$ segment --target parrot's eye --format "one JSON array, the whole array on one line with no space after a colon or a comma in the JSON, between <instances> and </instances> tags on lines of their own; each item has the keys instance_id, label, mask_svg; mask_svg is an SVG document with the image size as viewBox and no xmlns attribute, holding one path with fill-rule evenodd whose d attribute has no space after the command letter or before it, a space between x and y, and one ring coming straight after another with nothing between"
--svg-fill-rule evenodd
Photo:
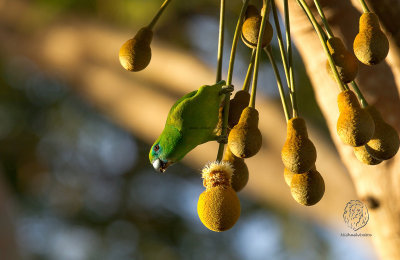
<instances>
[{"instance_id":1,"label":"parrot's eye","mask_svg":"<svg viewBox=\"0 0 400 260\"><path fill-rule=\"evenodd\" d=\"M154 146L154 150L156 153L159 149L159 145L158 144Z\"/></svg>"}]
</instances>

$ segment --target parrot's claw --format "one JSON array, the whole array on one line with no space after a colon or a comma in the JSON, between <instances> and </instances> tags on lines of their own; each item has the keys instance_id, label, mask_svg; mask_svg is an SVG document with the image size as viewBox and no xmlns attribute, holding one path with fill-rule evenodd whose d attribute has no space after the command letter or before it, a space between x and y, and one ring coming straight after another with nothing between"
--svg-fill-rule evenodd
<instances>
[{"instance_id":1,"label":"parrot's claw","mask_svg":"<svg viewBox=\"0 0 400 260\"><path fill-rule=\"evenodd\" d=\"M216 139L218 143L220 143L227 144L228 142L228 136L226 135L222 136L217 136Z\"/></svg>"},{"instance_id":2,"label":"parrot's claw","mask_svg":"<svg viewBox=\"0 0 400 260\"><path fill-rule=\"evenodd\" d=\"M234 88L234 86L232 85L226 85L228 86L223 86L219 93L220 95L227 94L233 92Z\"/></svg>"}]
</instances>

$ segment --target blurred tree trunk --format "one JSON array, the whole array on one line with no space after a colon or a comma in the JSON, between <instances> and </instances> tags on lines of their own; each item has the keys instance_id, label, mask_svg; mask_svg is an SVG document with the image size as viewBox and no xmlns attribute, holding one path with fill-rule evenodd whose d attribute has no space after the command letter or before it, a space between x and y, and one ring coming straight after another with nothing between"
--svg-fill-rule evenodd
<instances>
[{"instance_id":1,"label":"blurred tree trunk","mask_svg":"<svg viewBox=\"0 0 400 260\"><path fill-rule=\"evenodd\" d=\"M372 236L376 249L381 258L387 260L400 260L400 194L399 183L400 155L377 166L367 166L362 164L355 158L352 148L345 145L338 139L336 132L336 123L338 116L336 98L339 92L336 84L328 75L325 69L326 58L319 40L310 23L299 6L293 1L289 1L291 12L291 27L294 40L304 62L308 74L313 84L317 100L326 119L333 139L343 161L348 169L355 185L358 196L368 206L370 217L367 227ZM383 26L389 32L391 48L389 55L385 62L376 66L370 67L360 64L360 68L357 81L367 100L371 105L375 105L387 122L400 131L400 113L399 88L400 72L398 68L398 49L399 27L390 25L400 23L397 18L391 19L382 15L387 13L391 17L398 17L400 10L398 1L369 1L370 5L376 9L381 18ZM358 20L361 14L358 1L336 1L320 0L335 35L343 39L348 48L352 52L352 43L358 31ZM283 10L282 1L277 1L279 8ZM313 1L308 1L309 5L313 6ZM317 15L315 9L313 14ZM341 189L335 192L340 193Z\"/></svg>"}]
</instances>

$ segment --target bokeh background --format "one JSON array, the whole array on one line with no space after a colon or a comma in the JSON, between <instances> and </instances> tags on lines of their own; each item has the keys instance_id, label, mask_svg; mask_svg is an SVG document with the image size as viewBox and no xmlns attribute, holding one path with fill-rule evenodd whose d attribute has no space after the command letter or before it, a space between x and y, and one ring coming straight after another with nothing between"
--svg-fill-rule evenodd
<instances>
[{"instance_id":1,"label":"bokeh background","mask_svg":"<svg viewBox=\"0 0 400 260\"><path fill-rule=\"evenodd\" d=\"M153 59L148 69L139 73L127 73L118 64L118 47L150 21L162 1L120 0L57 0L0 0L0 230L0 259L68 260L193 259L308 259L376 259L368 238L353 239L339 235L352 231L344 225L342 217L345 202L356 198L350 181L332 145L299 55L295 53L296 79L298 83L300 108L309 123L322 151L319 155L321 168L330 168L337 173L339 180L327 188L327 193L320 206L304 208L292 201L289 190L284 183L278 152L285 139L284 119L272 70L264 55L259 80L260 107L268 109L263 120L269 126L278 122L276 128L269 128L264 152L259 159L249 160L250 184L239 195L242 206L242 215L235 227L225 233L214 233L206 229L198 218L196 209L198 196L204 189L199 173L202 166L217 155L216 145L194 151L183 163L178 163L163 174L156 173L148 161L148 152L153 140L161 131L169 106L182 94L204 84L212 84L215 72L218 28L218 1L173 1L155 28ZM232 37L241 1L228 2L224 65L225 74ZM238 87L242 84L251 52L240 42L233 80ZM321 171L326 181L336 178ZM333 199L338 193L342 193L340 203ZM263 157L274 151L275 157ZM275 38L272 47L277 50ZM270 141L276 136L277 144Z\"/></svg>"}]
</instances>

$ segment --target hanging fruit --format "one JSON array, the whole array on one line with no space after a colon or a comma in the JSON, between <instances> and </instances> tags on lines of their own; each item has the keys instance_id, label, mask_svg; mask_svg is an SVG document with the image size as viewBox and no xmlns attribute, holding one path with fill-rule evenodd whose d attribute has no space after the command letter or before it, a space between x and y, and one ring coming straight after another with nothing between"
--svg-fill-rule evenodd
<instances>
[{"instance_id":1,"label":"hanging fruit","mask_svg":"<svg viewBox=\"0 0 400 260\"><path fill-rule=\"evenodd\" d=\"M231 183L232 188L237 192L241 191L246 185L248 181L249 177L249 173L248 168L246 164L242 158L236 157L230 150L228 145L223 158L223 161L229 162L232 166L234 171L233 172Z\"/></svg>"},{"instance_id":2,"label":"hanging fruit","mask_svg":"<svg viewBox=\"0 0 400 260\"><path fill-rule=\"evenodd\" d=\"M340 114L337 123L337 133L340 138L344 143L354 147L365 145L372 137L374 133L375 127L374 121L368 112L362 109L354 93L350 90L347 90L340 93L337 100Z\"/></svg>"},{"instance_id":3,"label":"hanging fruit","mask_svg":"<svg viewBox=\"0 0 400 260\"><path fill-rule=\"evenodd\" d=\"M221 232L232 228L239 218L240 214L240 203L235 191L231 188L231 178L233 171L232 166L226 162L215 162L206 166L202 171L203 183L206 189L200 196L198 201L197 208L199 217L202 223L209 229L216 232Z\"/></svg>"},{"instance_id":4,"label":"hanging fruit","mask_svg":"<svg viewBox=\"0 0 400 260\"><path fill-rule=\"evenodd\" d=\"M374 65L378 64L385 59L389 51L389 44L388 40L386 36L380 28L379 19L376 14L371 12L361 14L363 15L360 17L359 28L359 32L356 37L353 44L354 52L357 58L363 63L367 65Z\"/></svg>"},{"instance_id":5,"label":"hanging fruit","mask_svg":"<svg viewBox=\"0 0 400 260\"><path fill-rule=\"evenodd\" d=\"M315 204L320 201L324 194L325 190L325 186L324 181L322 177L318 171L314 168L302 174L294 174L290 186L290 190L293 198L300 204L306 206L311 206Z\"/></svg>"},{"instance_id":6,"label":"hanging fruit","mask_svg":"<svg viewBox=\"0 0 400 260\"><path fill-rule=\"evenodd\" d=\"M258 128L258 123L259 119L258 112L255 108L248 107L243 110L239 122L231 131L228 138L228 145L232 153L236 156L240 158L248 158L253 156L260 150L262 143L262 136L260 131Z\"/></svg>"},{"instance_id":7,"label":"hanging fruit","mask_svg":"<svg viewBox=\"0 0 400 260\"><path fill-rule=\"evenodd\" d=\"M119 59L121 64L126 70L134 72L140 71L146 68L150 62L151 58L151 49L150 45L152 40L153 34L152 30L147 27L142 27L133 38L125 42L120 49L119 54Z\"/></svg>"},{"instance_id":8,"label":"hanging fruit","mask_svg":"<svg viewBox=\"0 0 400 260\"><path fill-rule=\"evenodd\" d=\"M327 40L327 44L332 57L335 64L341 80L345 83L348 83L354 80L358 72L358 61L354 55L346 49L341 39L337 37L333 37ZM326 67L328 72L330 76L334 79L334 73L331 68L329 63L327 60Z\"/></svg>"},{"instance_id":9,"label":"hanging fruit","mask_svg":"<svg viewBox=\"0 0 400 260\"><path fill-rule=\"evenodd\" d=\"M304 119L297 117L289 120L287 124L287 138L285 143L282 149L281 155L284 166L290 171L294 173L303 173L310 170L315 164L317 156L315 147L311 141L308 136L306 125Z\"/></svg>"}]
</instances>

